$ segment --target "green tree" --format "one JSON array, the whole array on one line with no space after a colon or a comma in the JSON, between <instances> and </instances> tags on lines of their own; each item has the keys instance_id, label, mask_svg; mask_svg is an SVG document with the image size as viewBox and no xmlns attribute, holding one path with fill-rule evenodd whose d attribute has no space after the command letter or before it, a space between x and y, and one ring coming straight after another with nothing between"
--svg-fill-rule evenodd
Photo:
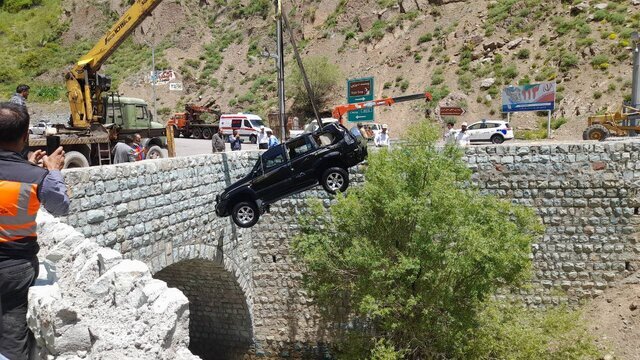
<instances>
[{"instance_id":1,"label":"green tree","mask_svg":"<svg viewBox=\"0 0 640 360\"><path fill-rule=\"evenodd\" d=\"M344 77L336 64L329 62L328 57L310 57L303 60L304 68L313 91L313 98L319 110L323 108L332 89L336 88L338 81ZM294 65L288 78L287 90L295 99L295 107L309 114L313 114L313 110L305 87L301 73L297 65Z\"/></svg>"},{"instance_id":2,"label":"green tree","mask_svg":"<svg viewBox=\"0 0 640 360\"><path fill-rule=\"evenodd\" d=\"M301 235L294 240L294 251L307 267L305 283L325 315L335 323L334 329L341 329L335 336L346 341L335 350L345 358L361 358L365 357L394 358L389 353L389 345L399 355L408 358L450 358L456 356L477 324L484 303L498 288L514 286L530 276L530 248L532 241L541 231L540 223L531 210L491 196L483 196L470 183L470 172L461 158L461 151L451 146L439 151L434 147L440 133L426 122L409 129L406 145L399 145L390 151L380 151L369 155L364 185L352 188L329 209L331 217L322 216L319 204L301 219Z\"/></svg>"}]
</instances>

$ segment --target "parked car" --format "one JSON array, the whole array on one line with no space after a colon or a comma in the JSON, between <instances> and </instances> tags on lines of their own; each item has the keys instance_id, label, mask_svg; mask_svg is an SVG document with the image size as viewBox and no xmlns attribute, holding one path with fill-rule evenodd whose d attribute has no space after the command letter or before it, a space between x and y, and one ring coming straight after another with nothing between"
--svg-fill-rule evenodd
<instances>
[{"instance_id":1,"label":"parked car","mask_svg":"<svg viewBox=\"0 0 640 360\"><path fill-rule=\"evenodd\" d=\"M514 138L513 130L508 122L500 120L483 120L469 125L467 131L469 134L471 142L490 142L496 144L500 144L507 140L510 140Z\"/></svg>"},{"instance_id":2,"label":"parked car","mask_svg":"<svg viewBox=\"0 0 640 360\"><path fill-rule=\"evenodd\" d=\"M29 134L40 135L45 135L46 132L48 128L52 128L53 124L49 122L40 121L34 126L30 126L29 129Z\"/></svg>"},{"instance_id":3,"label":"parked car","mask_svg":"<svg viewBox=\"0 0 640 360\"><path fill-rule=\"evenodd\" d=\"M221 217L230 216L239 227L249 228L257 222L261 214L268 210L269 205L283 198L321 184L328 193L345 192L349 184L348 168L362 162L367 156L366 144L356 139L344 126L334 123L323 126L321 130L301 135L262 153L255 165L248 175L228 187L220 194L216 196L216 214Z\"/></svg>"}]
</instances>

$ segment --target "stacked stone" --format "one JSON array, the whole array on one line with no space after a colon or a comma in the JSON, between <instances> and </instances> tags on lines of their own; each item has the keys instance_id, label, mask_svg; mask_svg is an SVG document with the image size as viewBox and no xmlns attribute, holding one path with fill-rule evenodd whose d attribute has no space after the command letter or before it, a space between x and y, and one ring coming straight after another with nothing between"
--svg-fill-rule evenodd
<instances>
[{"instance_id":1,"label":"stacked stone","mask_svg":"<svg viewBox=\"0 0 640 360\"><path fill-rule=\"evenodd\" d=\"M28 323L36 338L38 358L49 359L117 358L154 359L200 359L188 350L189 303L186 297L176 289L168 288L166 283L152 278L148 267L140 261L124 260L117 251L99 246L76 231L42 211L37 218L39 238L42 248L40 259L44 261L36 286L30 288Z\"/></svg>"},{"instance_id":2,"label":"stacked stone","mask_svg":"<svg viewBox=\"0 0 640 360\"><path fill-rule=\"evenodd\" d=\"M637 269L640 247L636 244L639 203L637 193L640 166L638 155L640 144L632 141L622 141L607 143L585 143L526 146L521 145L472 147L467 149L465 158L473 172L473 181L483 192L510 199L515 203L533 207L542 220L546 229L543 237L533 245L534 272L532 281L533 289L520 294L532 306L552 305L566 302L573 303L602 294L606 288L612 287Z\"/></svg>"}]
</instances>

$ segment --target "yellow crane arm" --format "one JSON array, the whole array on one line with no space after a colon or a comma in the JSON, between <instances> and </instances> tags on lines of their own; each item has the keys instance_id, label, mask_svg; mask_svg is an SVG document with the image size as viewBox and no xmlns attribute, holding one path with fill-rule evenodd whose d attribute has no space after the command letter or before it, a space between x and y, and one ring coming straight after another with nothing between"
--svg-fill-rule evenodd
<instances>
[{"instance_id":1,"label":"yellow crane arm","mask_svg":"<svg viewBox=\"0 0 640 360\"><path fill-rule=\"evenodd\" d=\"M97 120L94 111L94 106L98 111L103 106L101 96L103 89L110 87L110 83L102 87L97 72L104 63L110 56L147 16L160 4L163 0L136 0L131 6L95 45L89 52L82 57L65 75L65 79L71 111L71 122L73 127L82 128L88 128L92 122Z\"/></svg>"}]
</instances>

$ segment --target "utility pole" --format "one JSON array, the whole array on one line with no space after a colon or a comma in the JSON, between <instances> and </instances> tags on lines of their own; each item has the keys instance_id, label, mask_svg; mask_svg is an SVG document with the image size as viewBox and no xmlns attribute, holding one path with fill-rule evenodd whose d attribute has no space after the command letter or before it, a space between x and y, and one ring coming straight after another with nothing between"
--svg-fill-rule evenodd
<instances>
[{"instance_id":1,"label":"utility pole","mask_svg":"<svg viewBox=\"0 0 640 360\"><path fill-rule=\"evenodd\" d=\"M633 51L632 84L631 107L635 109L640 109L640 35L637 31L632 33L631 38L633 42ZM631 126L636 126L638 118L638 115L633 115L633 119L630 119ZM637 136L636 131L630 131L630 136Z\"/></svg>"},{"instance_id":2,"label":"utility pole","mask_svg":"<svg viewBox=\"0 0 640 360\"><path fill-rule=\"evenodd\" d=\"M640 35L637 31L632 34L633 46L633 57L632 80L632 89L631 106L637 109L640 108Z\"/></svg>"},{"instance_id":3,"label":"utility pole","mask_svg":"<svg viewBox=\"0 0 640 360\"><path fill-rule=\"evenodd\" d=\"M152 119L157 122L156 115L157 117L156 108L156 96L155 87L157 79L155 65L155 44L152 39L151 50L152 48L152 75L153 73L152 80L152 96L153 100L152 115ZM149 124L149 127L151 127L151 124Z\"/></svg>"},{"instance_id":4,"label":"utility pole","mask_svg":"<svg viewBox=\"0 0 640 360\"><path fill-rule=\"evenodd\" d=\"M275 0L277 25L276 28L277 47L278 59L277 57L278 82L279 117L280 123L281 140L284 141L286 136L286 124L285 101L284 72L285 71L284 64L284 46L283 42L282 13L282 0Z\"/></svg>"}]
</instances>

